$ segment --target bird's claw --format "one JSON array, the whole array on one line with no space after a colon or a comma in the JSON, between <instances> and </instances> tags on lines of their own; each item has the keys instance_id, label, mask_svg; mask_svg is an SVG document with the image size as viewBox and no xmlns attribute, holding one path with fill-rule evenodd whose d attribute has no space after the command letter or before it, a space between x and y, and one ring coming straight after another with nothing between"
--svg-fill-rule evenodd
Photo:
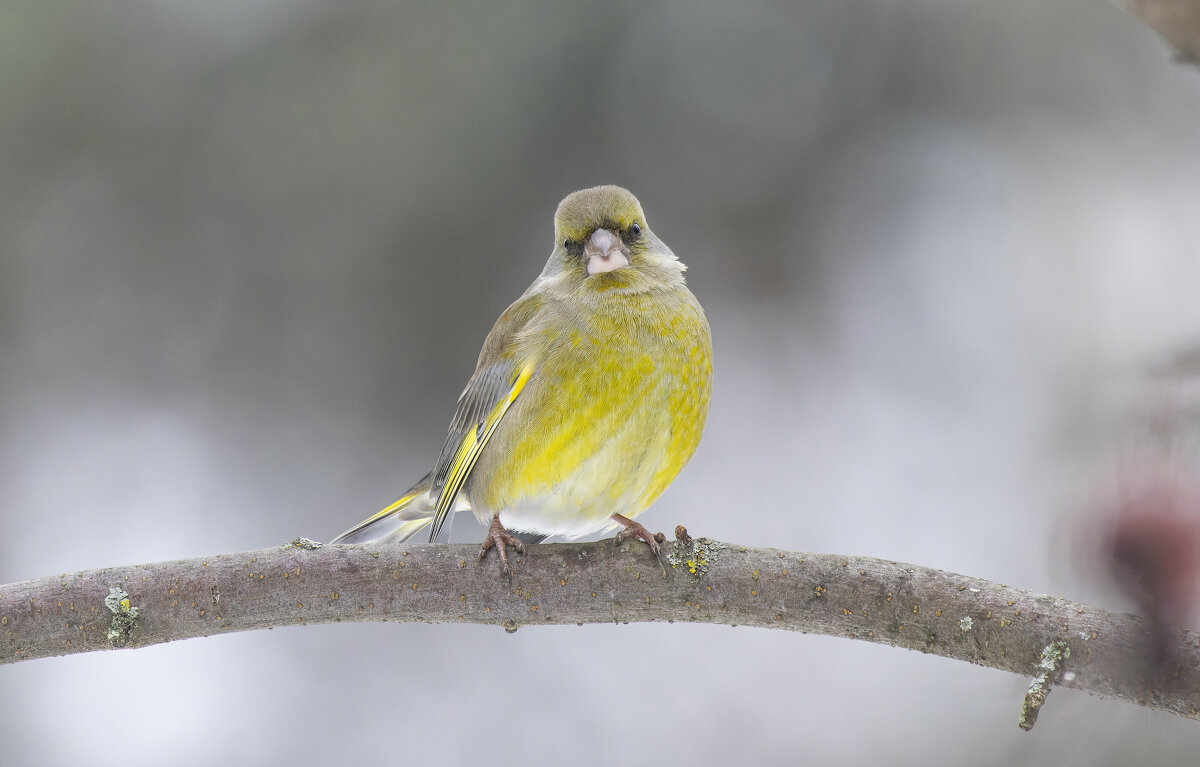
<instances>
[{"instance_id":1,"label":"bird's claw","mask_svg":"<svg viewBox=\"0 0 1200 767\"><path fill-rule=\"evenodd\" d=\"M511 582L513 574L512 568L508 561L506 546L511 546L520 553L524 553L524 545L519 539L508 532L499 521L498 517L493 517L486 536L479 549L478 560L482 561L490 548L496 548L501 564L502 574Z\"/></svg>"},{"instance_id":2,"label":"bird's claw","mask_svg":"<svg viewBox=\"0 0 1200 767\"><path fill-rule=\"evenodd\" d=\"M624 541L636 538L647 543L659 562L664 576L668 575L659 544L665 542L665 535L660 532L652 534L641 524L619 514L613 514L612 518L624 527L614 536L614 546L620 545Z\"/></svg>"}]
</instances>

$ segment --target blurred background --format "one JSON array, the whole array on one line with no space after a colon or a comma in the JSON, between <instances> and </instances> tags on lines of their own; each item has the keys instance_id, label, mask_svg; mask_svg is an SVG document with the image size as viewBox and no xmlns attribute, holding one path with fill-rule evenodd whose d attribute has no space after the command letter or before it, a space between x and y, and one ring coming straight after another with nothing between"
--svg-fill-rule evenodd
<instances>
[{"instance_id":1,"label":"blurred background","mask_svg":"<svg viewBox=\"0 0 1200 767\"><path fill-rule=\"evenodd\" d=\"M748 544L903 559L1121 610L1135 607L1079 550L1132 461L1189 476L1196 464L1141 428L1144 412L1173 412L1173 378L1146 374L1200 341L1200 71L1172 63L1165 43L1104 0L985 2L611 2L603 4L108 0L0 5L0 580L273 546L303 534L324 541L387 503L433 464L455 403L493 319L535 278L551 248L553 206L574 188L616 182L637 193L655 230L680 256L713 325L717 375L709 428L695 459L642 522ZM1070 691L1055 692L1032 734L1015 726L1026 678L861 642L721 626L650 625L525 628L375 624L301 627L19 664L0 669L0 736L7 764L355 763L381 759L452 763L655 763L672 751L710 763L859 764L886 755L889 764L1170 765L1194 762L1198 723ZM480 541L483 528L460 515L454 539Z\"/></svg>"}]
</instances>

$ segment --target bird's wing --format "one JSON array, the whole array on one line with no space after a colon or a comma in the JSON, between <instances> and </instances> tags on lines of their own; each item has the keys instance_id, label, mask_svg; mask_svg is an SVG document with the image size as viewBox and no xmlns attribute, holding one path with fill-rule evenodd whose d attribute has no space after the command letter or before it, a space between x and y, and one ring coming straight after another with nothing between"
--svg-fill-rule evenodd
<instances>
[{"instance_id":1,"label":"bird's wing","mask_svg":"<svg viewBox=\"0 0 1200 767\"><path fill-rule=\"evenodd\" d=\"M429 540L436 541L448 516L455 508L455 502L482 451L506 412L519 395L536 369L536 355L523 353L517 338L547 307L546 299L534 291L535 283L525 294L505 310L497 320L484 343L475 372L462 393L443 448L432 474L431 497L437 506Z\"/></svg>"},{"instance_id":2,"label":"bird's wing","mask_svg":"<svg viewBox=\"0 0 1200 767\"><path fill-rule=\"evenodd\" d=\"M535 370L533 361L518 364L510 359L479 367L460 396L444 447L433 472L431 496L436 498L436 514L433 521L430 540L436 540L447 517L482 451L511 405L517 398Z\"/></svg>"}]
</instances>

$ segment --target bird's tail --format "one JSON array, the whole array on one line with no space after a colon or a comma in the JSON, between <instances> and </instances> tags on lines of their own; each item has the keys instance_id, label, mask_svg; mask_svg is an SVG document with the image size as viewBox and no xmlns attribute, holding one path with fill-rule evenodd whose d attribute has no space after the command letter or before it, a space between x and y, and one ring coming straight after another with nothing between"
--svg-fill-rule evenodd
<instances>
[{"instance_id":1,"label":"bird's tail","mask_svg":"<svg viewBox=\"0 0 1200 767\"><path fill-rule=\"evenodd\" d=\"M331 543L358 543L374 541L404 542L431 524L436 514L436 508L430 494L432 471L390 505L333 539Z\"/></svg>"}]
</instances>

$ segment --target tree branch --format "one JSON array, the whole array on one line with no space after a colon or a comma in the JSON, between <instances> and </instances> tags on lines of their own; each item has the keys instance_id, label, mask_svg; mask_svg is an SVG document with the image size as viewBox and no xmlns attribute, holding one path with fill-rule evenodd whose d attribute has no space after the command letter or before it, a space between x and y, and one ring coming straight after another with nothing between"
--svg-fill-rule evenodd
<instances>
[{"instance_id":1,"label":"tree branch","mask_svg":"<svg viewBox=\"0 0 1200 767\"><path fill-rule=\"evenodd\" d=\"M1200 634L1178 631L1169 666L1146 670L1151 631L1140 619L957 574L878 559L789 552L689 538L681 527L678 540L663 545L667 575L640 541L614 548L612 542L531 545L517 563L512 584L501 577L494 561L477 562L475 545L318 545L300 539L281 548L169 562L87 571L0 586L0 664L74 653L145 646L185 638L289 625L347 621L458 622L498 625L510 631L529 625L679 621L752 626L826 634L916 650L1028 676L1038 684L1037 708L1052 683L1200 719ZM1048 668L1045 653L1055 651L1061 660Z\"/></svg>"}]
</instances>

